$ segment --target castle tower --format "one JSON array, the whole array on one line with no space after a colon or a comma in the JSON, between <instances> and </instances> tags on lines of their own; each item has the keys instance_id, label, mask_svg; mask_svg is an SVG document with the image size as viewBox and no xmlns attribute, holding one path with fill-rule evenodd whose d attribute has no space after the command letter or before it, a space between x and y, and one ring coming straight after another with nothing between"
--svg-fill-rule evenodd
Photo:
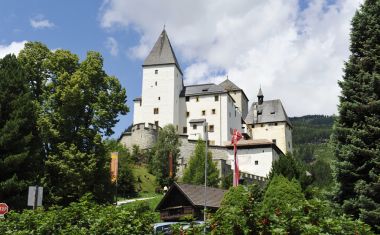
<instances>
[{"instance_id":1,"label":"castle tower","mask_svg":"<svg viewBox=\"0 0 380 235\"><path fill-rule=\"evenodd\" d=\"M143 96L134 100L134 124L143 123L151 123L156 125L162 127L168 124L174 124L174 126L178 126L179 120L179 97L183 87L183 75L167 34L165 29L164 29L157 40L154 46L145 60L142 66L143 68L142 95Z\"/></svg>"}]
</instances>

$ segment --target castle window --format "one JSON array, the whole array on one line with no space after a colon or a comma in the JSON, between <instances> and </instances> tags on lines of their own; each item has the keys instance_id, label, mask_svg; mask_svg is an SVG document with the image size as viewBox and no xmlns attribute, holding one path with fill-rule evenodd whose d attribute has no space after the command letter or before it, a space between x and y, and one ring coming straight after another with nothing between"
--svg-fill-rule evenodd
<instances>
[{"instance_id":1,"label":"castle window","mask_svg":"<svg viewBox=\"0 0 380 235\"><path fill-rule=\"evenodd\" d=\"M194 131L195 130L197 129L197 125L195 123L193 126Z\"/></svg>"},{"instance_id":2,"label":"castle window","mask_svg":"<svg viewBox=\"0 0 380 235\"><path fill-rule=\"evenodd\" d=\"M275 145L276 143L276 139L272 139L272 141Z\"/></svg>"},{"instance_id":3,"label":"castle window","mask_svg":"<svg viewBox=\"0 0 380 235\"><path fill-rule=\"evenodd\" d=\"M159 108L154 108L154 114L159 114Z\"/></svg>"},{"instance_id":4,"label":"castle window","mask_svg":"<svg viewBox=\"0 0 380 235\"><path fill-rule=\"evenodd\" d=\"M196 102L199 102L199 96L196 96Z\"/></svg>"},{"instance_id":5,"label":"castle window","mask_svg":"<svg viewBox=\"0 0 380 235\"><path fill-rule=\"evenodd\" d=\"M210 132L214 132L214 125L209 125L208 131Z\"/></svg>"},{"instance_id":6,"label":"castle window","mask_svg":"<svg viewBox=\"0 0 380 235\"><path fill-rule=\"evenodd\" d=\"M186 102L189 102L190 98L191 97L187 96L185 98Z\"/></svg>"},{"instance_id":7,"label":"castle window","mask_svg":"<svg viewBox=\"0 0 380 235\"><path fill-rule=\"evenodd\" d=\"M160 97L158 97L158 100L160 100Z\"/></svg>"},{"instance_id":8,"label":"castle window","mask_svg":"<svg viewBox=\"0 0 380 235\"><path fill-rule=\"evenodd\" d=\"M155 74L158 74L158 70L155 70Z\"/></svg>"},{"instance_id":9,"label":"castle window","mask_svg":"<svg viewBox=\"0 0 380 235\"><path fill-rule=\"evenodd\" d=\"M255 165L258 165L258 160L255 160Z\"/></svg>"},{"instance_id":10,"label":"castle window","mask_svg":"<svg viewBox=\"0 0 380 235\"><path fill-rule=\"evenodd\" d=\"M272 114L274 115L275 113L275 111L272 111L272 112L269 113Z\"/></svg>"},{"instance_id":11,"label":"castle window","mask_svg":"<svg viewBox=\"0 0 380 235\"><path fill-rule=\"evenodd\" d=\"M279 124L276 122L275 125L276 126Z\"/></svg>"},{"instance_id":12,"label":"castle window","mask_svg":"<svg viewBox=\"0 0 380 235\"><path fill-rule=\"evenodd\" d=\"M176 131L178 131L178 125L176 125Z\"/></svg>"},{"instance_id":13,"label":"castle window","mask_svg":"<svg viewBox=\"0 0 380 235\"><path fill-rule=\"evenodd\" d=\"M214 109L212 109L212 114L216 114L216 110Z\"/></svg>"},{"instance_id":14,"label":"castle window","mask_svg":"<svg viewBox=\"0 0 380 235\"><path fill-rule=\"evenodd\" d=\"M186 117L189 117L190 115L190 113L188 112L186 112Z\"/></svg>"},{"instance_id":15,"label":"castle window","mask_svg":"<svg viewBox=\"0 0 380 235\"><path fill-rule=\"evenodd\" d=\"M155 125L158 127L159 126L159 122L157 121L155 121Z\"/></svg>"},{"instance_id":16,"label":"castle window","mask_svg":"<svg viewBox=\"0 0 380 235\"><path fill-rule=\"evenodd\" d=\"M219 96L215 95L217 96L214 96L215 101L219 101Z\"/></svg>"},{"instance_id":17,"label":"castle window","mask_svg":"<svg viewBox=\"0 0 380 235\"><path fill-rule=\"evenodd\" d=\"M202 110L202 116L205 116L206 112L205 110Z\"/></svg>"},{"instance_id":18,"label":"castle window","mask_svg":"<svg viewBox=\"0 0 380 235\"><path fill-rule=\"evenodd\" d=\"M157 81L155 81L155 86L157 86Z\"/></svg>"},{"instance_id":19,"label":"castle window","mask_svg":"<svg viewBox=\"0 0 380 235\"><path fill-rule=\"evenodd\" d=\"M187 127L183 127L183 133L186 134L187 132Z\"/></svg>"},{"instance_id":20,"label":"castle window","mask_svg":"<svg viewBox=\"0 0 380 235\"><path fill-rule=\"evenodd\" d=\"M264 124L261 124L261 127L264 127Z\"/></svg>"}]
</instances>

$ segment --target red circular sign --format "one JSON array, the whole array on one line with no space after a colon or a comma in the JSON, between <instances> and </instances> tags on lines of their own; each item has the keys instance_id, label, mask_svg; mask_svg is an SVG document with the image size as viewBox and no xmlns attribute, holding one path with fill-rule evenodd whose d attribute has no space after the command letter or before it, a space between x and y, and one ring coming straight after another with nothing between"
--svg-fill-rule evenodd
<instances>
[{"instance_id":1,"label":"red circular sign","mask_svg":"<svg viewBox=\"0 0 380 235\"><path fill-rule=\"evenodd\" d=\"M8 205L5 203L0 203L0 215L4 215L4 214L8 213Z\"/></svg>"}]
</instances>

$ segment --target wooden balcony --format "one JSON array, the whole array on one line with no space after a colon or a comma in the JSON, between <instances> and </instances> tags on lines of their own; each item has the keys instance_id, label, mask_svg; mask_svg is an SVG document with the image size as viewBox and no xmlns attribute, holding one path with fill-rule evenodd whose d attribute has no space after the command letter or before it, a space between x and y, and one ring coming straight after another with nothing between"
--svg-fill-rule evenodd
<instances>
[{"instance_id":1,"label":"wooden balcony","mask_svg":"<svg viewBox=\"0 0 380 235\"><path fill-rule=\"evenodd\" d=\"M180 219L181 217L188 216L194 216L195 214L194 208L193 208L190 206L178 206L176 207L172 207L161 210L160 215L161 220L168 221L172 221Z\"/></svg>"}]
</instances>

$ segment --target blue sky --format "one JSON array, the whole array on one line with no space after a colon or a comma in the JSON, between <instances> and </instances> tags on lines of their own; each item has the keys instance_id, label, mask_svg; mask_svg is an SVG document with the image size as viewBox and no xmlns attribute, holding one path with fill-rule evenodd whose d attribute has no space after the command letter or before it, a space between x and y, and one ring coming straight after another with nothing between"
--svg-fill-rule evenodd
<instances>
[{"instance_id":1,"label":"blue sky","mask_svg":"<svg viewBox=\"0 0 380 235\"><path fill-rule=\"evenodd\" d=\"M0 2L0 57L9 52L18 53L25 41L41 41L51 49L67 49L83 58L89 50L99 51L104 56L104 67L107 74L116 76L127 90L128 100L131 112L122 118L114 129L116 138L132 122L132 99L141 95L141 64L165 24L170 38L185 75L185 84L191 84L222 81L227 76L246 92L250 101L254 101L259 85L263 87L264 95L269 99L282 99L289 116L296 116L308 114L335 114L339 91L337 80L341 77L343 62L348 56L350 20L361 1L356 0L313 0L309 1L283 0L267 0L210 1L130 0L81 1L67 0L14 0Z\"/></svg>"}]
</instances>

